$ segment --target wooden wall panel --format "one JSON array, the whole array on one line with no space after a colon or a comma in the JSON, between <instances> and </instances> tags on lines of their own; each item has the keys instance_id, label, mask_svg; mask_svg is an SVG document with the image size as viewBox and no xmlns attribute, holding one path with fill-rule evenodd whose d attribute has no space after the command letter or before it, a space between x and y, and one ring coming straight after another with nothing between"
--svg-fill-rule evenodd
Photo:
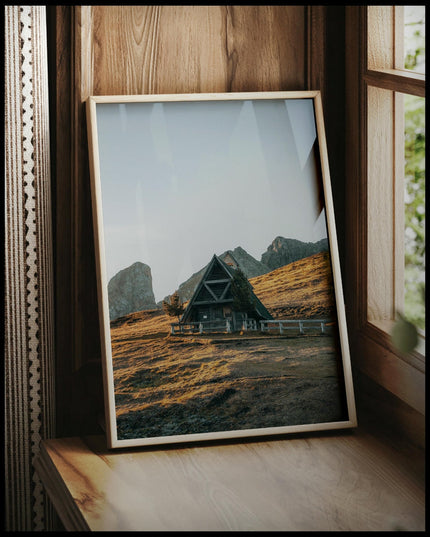
<instances>
[{"instance_id":1,"label":"wooden wall panel","mask_svg":"<svg viewBox=\"0 0 430 537\"><path fill-rule=\"evenodd\" d=\"M97 416L103 409L95 267L87 142L84 101L90 95L296 90L325 88L325 8L305 6L49 6L53 72L56 78L51 80L54 112L54 180L56 195L55 227L56 231L57 331L58 433L63 436L92 432L96 428ZM328 137L329 150L336 133L333 129Z\"/></svg>"},{"instance_id":2,"label":"wooden wall panel","mask_svg":"<svg viewBox=\"0 0 430 537\"><path fill-rule=\"evenodd\" d=\"M92 6L80 8L83 60L82 69L87 70L88 88L94 95L165 93L178 93L305 89L305 57L306 51L305 20L306 10L303 6ZM90 49L92 55L84 56Z\"/></svg>"}]
</instances>

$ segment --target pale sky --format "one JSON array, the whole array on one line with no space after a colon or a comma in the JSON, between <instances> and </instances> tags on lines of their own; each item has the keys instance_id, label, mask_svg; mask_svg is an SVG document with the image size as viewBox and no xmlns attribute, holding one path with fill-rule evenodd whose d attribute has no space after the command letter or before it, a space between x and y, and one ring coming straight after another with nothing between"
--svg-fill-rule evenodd
<instances>
[{"instance_id":1,"label":"pale sky","mask_svg":"<svg viewBox=\"0 0 430 537\"><path fill-rule=\"evenodd\" d=\"M312 148L317 140L312 99L288 100L97 104L97 122L99 146L106 267L108 281L119 271L139 260L151 267L156 302L174 292L180 284L208 263L213 255L240 246L258 260L276 236L314 242L327 236L324 212L320 218L316 189L316 167Z\"/></svg>"}]
</instances>

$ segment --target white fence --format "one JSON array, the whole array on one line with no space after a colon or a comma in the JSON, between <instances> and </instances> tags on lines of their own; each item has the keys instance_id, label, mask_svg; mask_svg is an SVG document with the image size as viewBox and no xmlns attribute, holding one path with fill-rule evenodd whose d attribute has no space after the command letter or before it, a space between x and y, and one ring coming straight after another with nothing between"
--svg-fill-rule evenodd
<instances>
[{"instance_id":1,"label":"white fence","mask_svg":"<svg viewBox=\"0 0 430 537\"><path fill-rule=\"evenodd\" d=\"M259 322L259 327L256 319L244 319L241 325L242 331L257 331L258 329L262 332L272 333L277 332L281 335L293 330L302 334L307 330L317 330L322 334L326 334L330 330L329 321L325 319L287 320L264 320ZM171 334L181 334L197 333L220 332L229 333L233 332L232 322L227 319L223 320L187 323L171 323Z\"/></svg>"},{"instance_id":2,"label":"white fence","mask_svg":"<svg viewBox=\"0 0 430 537\"><path fill-rule=\"evenodd\" d=\"M328 327L327 325L329 321L322 319L307 319L305 320L266 320L260 321L260 328L261 332L265 332L276 331L282 334L287 331L292 330L299 331L300 334L304 334L305 329L317 329L323 334L327 332Z\"/></svg>"},{"instance_id":3,"label":"white fence","mask_svg":"<svg viewBox=\"0 0 430 537\"><path fill-rule=\"evenodd\" d=\"M171 323L171 334L173 335L178 333L183 334L188 333L219 332L223 332L232 333L232 326L230 320L221 320L217 321L208 321L188 323Z\"/></svg>"}]
</instances>

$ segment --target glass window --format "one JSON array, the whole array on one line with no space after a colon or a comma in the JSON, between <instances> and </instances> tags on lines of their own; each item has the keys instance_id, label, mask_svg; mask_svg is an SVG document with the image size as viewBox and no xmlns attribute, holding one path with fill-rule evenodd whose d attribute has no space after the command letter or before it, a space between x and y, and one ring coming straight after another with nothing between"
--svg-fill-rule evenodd
<instances>
[{"instance_id":1,"label":"glass window","mask_svg":"<svg viewBox=\"0 0 430 537\"><path fill-rule=\"evenodd\" d=\"M411 95L404 95L405 131L405 166L404 189L405 211L405 270L404 275L405 283L404 306L404 314L406 318L424 332L425 326L425 102L424 98Z\"/></svg>"},{"instance_id":2,"label":"glass window","mask_svg":"<svg viewBox=\"0 0 430 537\"><path fill-rule=\"evenodd\" d=\"M404 6L403 21L404 19L404 68L419 73L425 73L425 6Z\"/></svg>"}]
</instances>

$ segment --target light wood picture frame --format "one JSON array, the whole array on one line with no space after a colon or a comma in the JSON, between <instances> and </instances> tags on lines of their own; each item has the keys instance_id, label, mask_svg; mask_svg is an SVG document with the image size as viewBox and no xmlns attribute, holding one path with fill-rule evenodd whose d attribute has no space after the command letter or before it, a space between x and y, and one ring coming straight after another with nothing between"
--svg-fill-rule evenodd
<instances>
[{"instance_id":1,"label":"light wood picture frame","mask_svg":"<svg viewBox=\"0 0 430 537\"><path fill-rule=\"evenodd\" d=\"M315 431L354 428L357 424L346 321L320 91L116 96L92 96L86 101L105 400L106 435L109 448L159 445L212 440L241 439Z\"/></svg>"}]
</instances>

